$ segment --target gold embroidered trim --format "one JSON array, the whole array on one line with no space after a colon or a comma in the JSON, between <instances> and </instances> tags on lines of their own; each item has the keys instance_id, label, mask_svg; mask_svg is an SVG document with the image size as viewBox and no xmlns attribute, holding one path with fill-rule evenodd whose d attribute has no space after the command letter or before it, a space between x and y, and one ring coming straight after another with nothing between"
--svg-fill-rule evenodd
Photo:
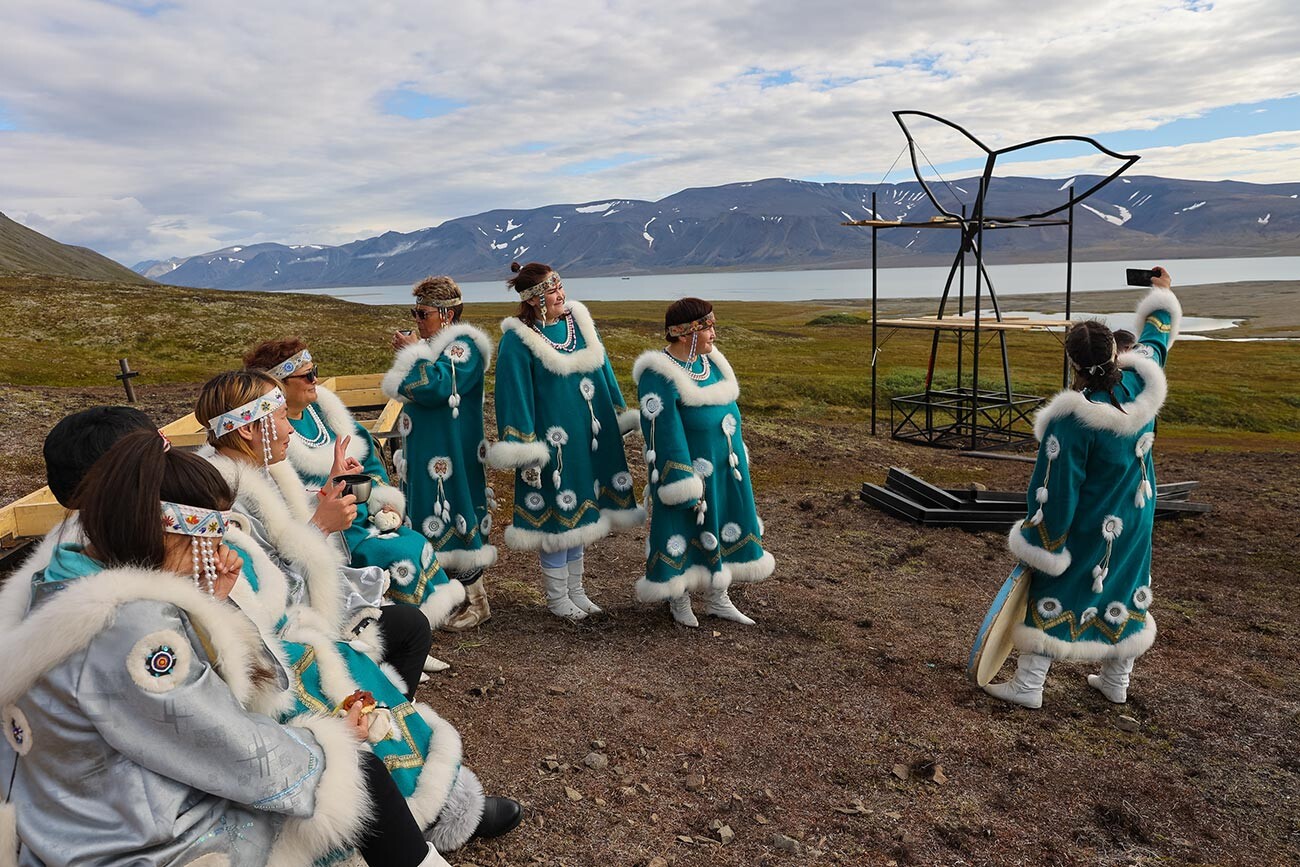
<instances>
[{"instance_id":1,"label":"gold embroidered trim","mask_svg":"<svg viewBox=\"0 0 1300 867\"><path fill-rule=\"evenodd\" d=\"M519 441L527 443L537 442L537 438L535 434L530 432L522 432L512 426L508 426L503 429L502 438L512 438Z\"/></svg>"},{"instance_id":2,"label":"gold embroidered trim","mask_svg":"<svg viewBox=\"0 0 1300 867\"><path fill-rule=\"evenodd\" d=\"M1126 622L1112 628L1103 618L1101 612L1086 624L1077 625L1074 611L1067 611L1049 620L1044 620L1035 608L1031 608L1031 614L1035 627L1045 632L1064 623L1068 624L1072 642L1077 640L1090 628L1094 627L1100 632L1113 644L1118 643L1129 621L1145 622L1146 618L1145 612L1129 610Z\"/></svg>"},{"instance_id":3,"label":"gold embroidered trim","mask_svg":"<svg viewBox=\"0 0 1300 867\"><path fill-rule=\"evenodd\" d=\"M418 605L424 601L425 597L424 591L441 568L435 556L430 566L421 568L420 576L409 592L402 590L395 583L390 586L388 596L395 601L407 604Z\"/></svg>"},{"instance_id":4,"label":"gold embroidered trim","mask_svg":"<svg viewBox=\"0 0 1300 867\"><path fill-rule=\"evenodd\" d=\"M1168 333L1172 330L1172 326L1161 321L1153 314L1147 317L1145 323L1153 326L1162 333Z\"/></svg>"},{"instance_id":5,"label":"gold embroidered trim","mask_svg":"<svg viewBox=\"0 0 1300 867\"><path fill-rule=\"evenodd\" d=\"M410 769L422 767L425 762L425 758L420 752L419 748L415 742L406 719L417 712L409 702L404 703L390 709L395 723L402 734L403 741L408 748L407 752L403 754L395 754L383 757L383 762L390 772L397 769Z\"/></svg>"},{"instance_id":6,"label":"gold embroidered trim","mask_svg":"<svg viewBox=\"0 0 1300 867\"><path fill-rule=\"evenodd\" d=\"M694 470L693 466L670 460L666 460L664 466L664 472L665 474L674 469L680 470L690 475L694 475Z\"/></svg>"},{"instance_id":7,"label":"gold embroidered trim","mask_svg":"<svg viewBox=\"0 0 1300 867\"><path fill-rule=\"evenodd\" d=\"M1062 546L1063 546L1068 536L1068 531L1057 539L1053 540L1050 538L1044 522L1039 523L1037 528L1043 548L1049 552L1054 552Z\"/></svg>"},{"instance_id":8,"label":"gold embroidered trim","mask_svg":"<svg viewBox=\"0 0 1300 867\"><path fill-rule=\"evenodd\" d=\"M627 509L633 508L636 503L634 492L629 491L625 496L612 489L600 483L598 497L602 495L609 497L614 503L622 508Z\"/></svg>"},{"instance_id":9,"label":"gold embroidered trim","mask_svg":"<svg viewBox=\"0 0 1300 867\"><path fill-rule=\"evenodd\" d=\"M755 534L750 533L729 547L724 545L721 550L723 555L728 557L737 552L747 544L751 542L761 545L761 541Z\"/></svg>"},{"instance_id":10,"label":"gold embroidered trim","mask_svg":"<svg viewBox=\"0 0 1300 867\"><path fill-rule=\"evenodd\" d=\"M664 553L660 551L655 551L650 558L645 569L647 574L653 569L657 562L661 561L673 569L679 572L683 571L685 567L685 555L678 559L674 560Z\"/></svg>"},{"instance_id":11,"label":"gold embroidered trim","mask_svg":"<svg viewBox=\"0 0 1300 867\"><path fill-rule=\"evenodd\" d=\"M586 512L599 509L598 505L592 500L588 499L583 501L573 514L572 518L567 517L550 506L536 518L529 514L519 505L515 506L515 516L521 517L535 528L539 528L548 520L552 518L568 529L573 529L578 526Z\"/></svg>"},{"instance_id":12,"label":"gold embroidered trim","mask_svg":"<svg viewBox=\"0 0 1300 867\"><path fill-rule=\"evenodd\" d=\"M399 392L410 401L414 401L414 391L429 384L427 368L432 363L425 359L420 359L422 363L418 364L419 374L419 381L407 383L404 382L399 388Z\"/></svg>"}]
</instances>

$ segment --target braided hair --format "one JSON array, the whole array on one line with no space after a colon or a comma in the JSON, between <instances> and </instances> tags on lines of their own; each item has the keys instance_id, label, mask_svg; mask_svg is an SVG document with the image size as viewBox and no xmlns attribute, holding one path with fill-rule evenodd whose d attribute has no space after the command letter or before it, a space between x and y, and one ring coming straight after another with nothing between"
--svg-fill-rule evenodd
<instances>
[{"instance_id":1,"label":"braided hair","mask_svg":"<svg viewBox=\"0 0 1300 867\"><path fill-rule=\"evenodd\" d=\"M1108 396L1112 405L1124 412L1123 408L1114 393L1114 388L1121 382L1122 372L1117 363L1117 350L1115 338L1111 331L1104 323L1094 320L1086 320L1072 325L1065 338L1066 353L1075 375L1073 386L1074 390L1094 392L1104 391Z\"/></svg>"}]
</instances>

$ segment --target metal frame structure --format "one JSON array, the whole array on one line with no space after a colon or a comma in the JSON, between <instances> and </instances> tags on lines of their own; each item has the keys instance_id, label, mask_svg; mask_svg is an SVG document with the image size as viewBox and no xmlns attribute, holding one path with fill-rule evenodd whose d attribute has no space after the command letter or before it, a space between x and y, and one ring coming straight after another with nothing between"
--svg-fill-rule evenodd
<instances>
[{"instance_id":1,"label":"metal frame structure","mask_svg":"<svg viewBox=\"0 0 1300 867\"><path fill-rule=\"evenodd\" d=\"M1116 179L1141 157L1113 152L1089 137L1059 136L1041 138L1000 149L990 148L957 124L923 111L894 111L894 116L905 136L914 173L924 193L943 219L926 222L892 222L879 219L876 195L872 193L871 212L875 219L845 224L871 227L872 321L871 385L871 431L877 433L877 362L880 345L878 307L878 231L887 228L946 228L960 231L959 245L947 276L935 319L929 323L894 327L925 327L933 332L924 392L891 399L891 434L894 438L933 446L978 449L1012 445L1032 440L1032 413L1043 400L1038 396L1015 393L1012 387L1005 328L982 329L982 305L986 293L997 323L1004 323L999 302L984 261L983 231L1060 225L1067 229L1065 327L1070 323L1075 205ZM1079 195L1072 184L1065 202L1041 212L1012 216L985 214L985 203L997 157L1050 142L1081 141L1122 162L1118 168ZM971 214L964 204L958 214L944 207L923 178L917 156L918 146L904 119L907 115L927 118L955 130L985 152L985 162ZM948 330L957 333L956 388L935 390L933 386L941 333ZM998 338L1002 372L1000 390L980 387L980 355L987 330L994 330ZM965 319L967 257L973 257L974 273L973 321ZM961 326L943 321L955 281L958 289L957 316L962 318ZM967 330L971 332L970 387L963 386L963 363ZM1068 366L1063 363L1063 386L1067 382Z\"/></svg>"}]
</instances>

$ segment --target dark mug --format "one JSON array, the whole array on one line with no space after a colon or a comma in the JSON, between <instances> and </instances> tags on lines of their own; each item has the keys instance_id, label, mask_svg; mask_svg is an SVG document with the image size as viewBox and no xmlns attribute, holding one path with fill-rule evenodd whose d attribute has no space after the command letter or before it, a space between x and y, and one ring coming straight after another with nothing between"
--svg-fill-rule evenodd
<instances>
[{"instance_id":1,"label":"dark mug","mask_svg":"<svg viewBox=\"0 0 1300 867\"><path fill-rule=\"evenodd\" d=\"M367 501L370 495L373 483L372 479L367 474L343 474L333 477L333 482L345 484L339 496L355 495L359 503Z\"/></svg>"}]
</instances>

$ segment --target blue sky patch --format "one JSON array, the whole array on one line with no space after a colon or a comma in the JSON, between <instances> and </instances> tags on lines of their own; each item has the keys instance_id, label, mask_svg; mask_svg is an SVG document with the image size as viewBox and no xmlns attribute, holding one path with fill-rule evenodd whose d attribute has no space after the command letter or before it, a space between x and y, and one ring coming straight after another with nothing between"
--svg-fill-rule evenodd
<instances>
[{"instance_id":1,"label":"blue sky patch","mask_svg":"<svg viewBox=\"0 0 1300 867\"><path fill-rule=\"evenodd\" d=\"M453 99L427 94L404 87L382 94L382 108L385 113L412 119L425 119L445 116L465 107L467 103Z\"/></svg>"}]
</instances>

